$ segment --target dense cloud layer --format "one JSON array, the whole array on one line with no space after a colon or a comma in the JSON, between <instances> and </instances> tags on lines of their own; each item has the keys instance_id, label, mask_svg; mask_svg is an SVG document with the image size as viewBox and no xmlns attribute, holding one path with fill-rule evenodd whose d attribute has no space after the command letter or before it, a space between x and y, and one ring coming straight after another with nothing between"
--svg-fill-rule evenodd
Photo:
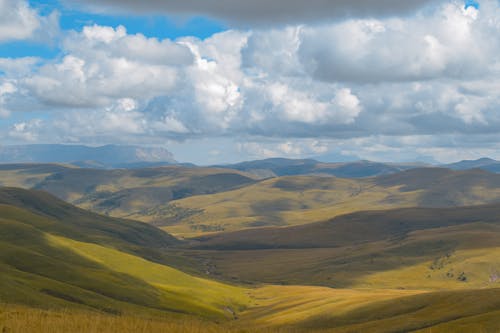
<instances>
[{"instance_id":1,"label":"dense cloud layer","mask_svg":"<svg viewBox=\"0 0 500 333\"><path fill-rule=\"evenodd\" d=\"M307 1L299 0L255 0L251 1L243 0L145 0L141 1L131 0L79 0L82 4L91 6L94 10L103 11L111 10L131 13L161 13L169 15L178 14L207 16L228 21L234 24L248 23L252 24L257 23L295 23L316 21L323 21L341 18L358 17L376 17L407 14L412 13L417 9L429 4L439 2L435 0L381 0L377 1L369 0L311 0Z\"/></svg>"},{"instance_id":2,"label":"dense cloud layer","mask_svg":"<svg viewBox=\"0 0 500 333\"><path fill-rule=\"evenodd\" d=\"M237 141L236 153L265 157L278 155L311 156L333 151L340 156L383 157L392 155L405 158L468 155L470 151L494 152L499 141L500 117L498 113L500 80L500 9L496 0L483 1L480 11L473 7L464 8L463 3L447 2L431 10L420 11L405 19L355 19L319 25L293 25L277 29L229 30L204 40L193 37L160 40L126 32L125 27L86 26L82 31L66 33L62 42L63 54L59 60L45 61L34 58L0 59L0 70L5 73L0 79L0 117L12 120L14 114L29 115L30 109L46 115L13 122L1 135L4 142L30 141L102 143L106 142L163 143L167 141L212 140L220 137ZM401 146L412 150L410 156Z\"/></svg>"}]
</instances>

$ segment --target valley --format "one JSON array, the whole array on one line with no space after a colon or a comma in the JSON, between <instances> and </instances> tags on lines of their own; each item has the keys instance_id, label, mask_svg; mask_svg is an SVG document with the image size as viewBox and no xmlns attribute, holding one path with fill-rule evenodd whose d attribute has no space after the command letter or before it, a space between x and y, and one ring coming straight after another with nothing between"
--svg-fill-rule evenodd
<instances>
[{"instance_id":1,"label":"valley","mask_svg":"<svg viewBox=\"0 0 500 333\"><path fill-rule=\"evenodd\" d=\"M152 224L178 237L193 237L207 233L233 231L265 227L280 227L318 222L340 215L363 210L380 210L407 207L453 207L485 204L500 201L500 175L478 169L455 171L442 168L417 168L375 177L361 178L339 178L332 176L311 174L260 179L253 174L238 170L197 167L172 166L138 169L119 169L109 170L78 168L64 165L46 164L16 164L0 166L0 185L43 190L82 208L106 215L137 220Z\"/></svg>"},{"instance_id":2,"label":"valley","mask_svg":"<svg viewBox=\"0 0 500 333\"><path fill-rule=\"evenodd\" d=\"M0 172L1 184L34 189L0 188L1 255L0 324L14 333L28 330L27 320L48 320L48 327L55 331L111 332L121 324L124 331L168 330L174 332L240 332L244 326L249 332L378 332L422 331L453 332L466 327L495 332L500 326L497 314L500 310L500 240L499 176L480 170L451 171L446 169L418 168L387 175L358 179L316 175L284 176L261 180L243 171L207 168L172 167L109 170L83 169L61 165L2 165ZM102 203L119 197L113 209L101 211ZM141 214L148 205L154 207L156 215ZM192 228L203 224L222 228ZM176 208L172 211L158 209L163 205ZM80 209L60 199L79 204Z\"/></svg>"}]
</instances>

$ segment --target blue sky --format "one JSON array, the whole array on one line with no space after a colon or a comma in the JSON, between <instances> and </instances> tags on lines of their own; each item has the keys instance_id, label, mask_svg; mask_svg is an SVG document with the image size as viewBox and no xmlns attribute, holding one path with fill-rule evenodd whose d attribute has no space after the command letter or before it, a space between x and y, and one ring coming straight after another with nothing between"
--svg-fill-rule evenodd
<instances>
[{"instance_id":1,"label":"blue sky","mask_svg":"<svg viewBox=\"0 0 500 333\"><path fill-rule=\"evenodd\" d=\"M83 11L81 7L76 7L72 8L55 0L43 1L31 0L29 3L31 7L35 9L42 15L47 15L56 10L60 15L59 26L64 31L72 30L81 31L84 26L93 25L110 26L115 27L119 25L125 26L130 34L135 34L139 33L149 37L174 39L184 36L194 36L204 39L218 32L224 31L228 28L222 23L206 17L187 17L179 18L160 15L144 15L138 16L120 15L98 14ZM58 46L57 41L51 43L36 41L22 41L14 41L0 44L0 54L4 57L11 57L16 58L30 56L35 56L49 59L57 56L61 51Z\"/></svg>"},{"instance_id":2,"label":"blue sky","mask_svg":"<svg viewBox=\"0 0 500 333\"><path fill-rule=\"evenodd\" d=\"M333 160L368 159L386 161L449 161L486 156L500 158L499 74L500 52L500 6L496 0L429 0L387 1L382 4L367 0L299 1L188 0L184 1L53 0L49 1L0 0L0 144L53 143L98 145L111 143L162 146L172 150L179 160L207 164L280 156L296 158L311 157Z\"/></svg>"}]
</instances>

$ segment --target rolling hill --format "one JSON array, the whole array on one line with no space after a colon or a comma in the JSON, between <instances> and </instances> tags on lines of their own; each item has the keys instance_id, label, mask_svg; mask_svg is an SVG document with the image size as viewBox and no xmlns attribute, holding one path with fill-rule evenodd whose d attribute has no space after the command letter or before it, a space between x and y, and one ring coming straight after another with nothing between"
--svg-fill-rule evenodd
<instances>
[{"instance_id":1,"label":"rolling hill","mask_svg":"<svg viewBox=\"0 0 500 333\"><path fill-rule=\"evenodd\" d=\"M321 162L311 159L296 159L274 158L269 159L243 162L229 165L219 165L215 167L227 168L252 173L262 178L303 175L329 175L342 178L360 178L371 177L394 173L413 168L422 167L422 164L403 164L383 163L368 161L363 161L335 163L327 163Z\"/></svg>"},{"instance_id":2,"label":"rolling hill","mask_svg":"<svg viewBox=\"0 0 500 333\"><path fill-rule=\"evenodd\" d=\"M30 188L47 191L66 201L96 212L117 217L137 218L149 222L155 222L162 219L166 210L170 215L173 211L168 205L169 201L199 194L209 194L234 189L246 185L256 183L252 176L241 172L232 170L175 166L139 169L122 169L108 170L79 168L65 165L51 164L14 164L10 165L0 165L0 185Z\"/></svg>"},{"instance_id":3,"label":"rolling hill","mask_svg":"<svg viewBox=\"0 0 500 333\"><path fill-rule=\"evenodd\" d=\"M450 164L443 165L443 167L448 168L455 170L459 170L476 169L474 168L481 169L487 171L496 173L500 173L500 162L489 158L482 158L475 160L465 160L458 162Z\"/></svg>"},{"instance_id":4,"label":"rolling hill","mask_svg":"<svg viewBox=\"0 0 500 333\"><path fill-rule=\"evenodd\" d=\"M227 309L236 312L248 303L244 289L192 276L158 262L152 261L149 256L179 243L176 239L152 226L143 223L100 216L69 205L46 193L9 188L2 188L0 192L0 263L2 274L0 289L0 301L35 306L50 306L55 308L74 307L111 313L176 314L194 314L208 318L220 318L231 317Z\"/></svg>"},{"instance_id":5,"label":"rolling hill","mask_svg":"<svg viewBox=\"0 0 500 333\"><path fill-rule=\"evenodd\" d=\"M195 237L189 245L191 255L200 257L212 270L212 274L228 279L250 283L263 282L277 284L321 285L338 288L399 289L415 290L420 289L434 290L482 288L500 286L500 209L498 205L453 208L410 208L381 211L358 212L337 217L325 222L289 227L252 229Z\"/></svg>"},{"instance_id":6,"label":"rolling hill","mask_svg":"<svg viewBox=\"0 0 500 333\"><path fill-rule=\"evenodd\" d=\"M110 216L133 219L153 224L177 236L188 237L207 233L273 226L297 225L323 221L339 215L362 210L376 209L380 210L407 207L452 207L500 202L500 175L477 169L461 171L454 171L442 168L418 168L376 177L353 179L317 175L303 176L286 176L260 180L248 173L236 170L177 166L137 169L119 169L111 170L87 169L55 164L16 164L12 165L0 165L0 185L44 190L82 208Z\"/></svg>"},{"instance_id":7,"label":"rolling hill","mask_svg":"<svg viewBox=\"0 0 500 333\"><path fill-rule=\"evenodd\" d=\"M418 330L455 331L462 328L494 331L500 328L499 273L499 210L495 205L450 209L411 208L388 211L360 212L316 224L284 228L246 230L181 241L148 224L98 215L72 206L44 192L0 187L0 330L11 332L117 332L231 332L396 332ZM197 267L198 274L187 274L177 268L186 267L187 260ZM173 266L166 263L170 255L181 259ZM213 280L232 280L231 284Z\"/></svg>"},{"instance_id":8,"label":"rolling hill","mask_svg":"<svg viewBox=\"0 0 500 333\"><path fill-rule=\"evenodd\" d=\"M375 209L380 210L405 207L452 207L500 202L500 175L494 174L480 170L455 171L440 168L423 168L409 170L394 174L364 179L349 179L315 176L292 176L269 179L234 190L209 195L195 196L170 202L170 208L191 213L186 216L173 215L165 220L165 224L161 225L164 229L177 235L194 235L212 231L231 231L243 229L273 226L279 227L304 224L326 220L335 216L357 211Z\"/></svg>"}]
</instances>

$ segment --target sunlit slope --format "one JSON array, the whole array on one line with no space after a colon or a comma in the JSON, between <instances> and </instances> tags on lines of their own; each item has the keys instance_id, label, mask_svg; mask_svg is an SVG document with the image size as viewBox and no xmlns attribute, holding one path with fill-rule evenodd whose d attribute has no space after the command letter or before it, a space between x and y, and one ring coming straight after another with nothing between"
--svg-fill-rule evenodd
<instances>
[{"instance_id":1,"label":"sunlit slope","mask_svg":"<svg viewBox=\"0 0 500 333\"><path fill-rule=\"evenodd\" d=\"M84 258L97 263L107 269L133 277L145 282L158 289L161 293L161 298L175 310L184 311L188 313L194 308L203 313L219 312L220 315L232 315L233 311L238 312L246 306L249 300L243 288L226 285L217 282L188 275L180 271L161 264L153 263L144 259L115 250L89 243L80 242L57 236L48 236L49 243L57 247L59 246L72 251Z\"/></svg>"},{"instance_id":2,"label":"sunlit slope","mask_svg":"<svg viewBox=\"0 0 500 333\"><path fill-rule=\"evenodd\" d=\"M72 310L58 317L72 318L73 322L55 320L54 311L37 317L40 322L50 319L55 327L74 327L82 332L92 329L82 318L104 325L95 329L104 331L112 325L141 332L141 327L186 332L204 332L203 323L196 318L189 327L182 320L194 316L211 320L206 331L223 332L253 331L308 332L320 331L333 332L403 332L433 327L453 331L463 323L469 327L494 329L499 326L497 314L500 309L498 278L500 252L498 210L495 205L452 209L401 209L393 211L356 213L348 217L339 217L328 222L296 227L271 229L272 241L282 248L261 247L267 243L266 229L251 230L201 238L196 245L203 247L203 242L220 251L176 248L209 263L208 276L256 283L254 288L244 288L193 276L151 260L144 255L144 243L159 251L171 246L186 246L154 227L141 223L98 216L70 206L45 193L6 188L0 191L0 303L15 303L33 307ZM237 250L231 241L237 235L258 232L263 234L252 234L251 241L264 237L254 250L247 241L245 251ZM302 229L291 239L287 230L308 227L324 235L317 238L322 247L311 247L309 231ZM282 284L316 284L345 289L338 289L310 286L264 286L257 282L274 282ZM0 325L14 325L14 318L22 318L24 311L4 318L0 310ZM101 314L84 316L81 311L96 311ZM348 221L354 224L357 234L345 226ZM36 316L28 308L25 318ZM18 327L28 328L18 319ZM115 236L111 231L120 226ZM112 314L117 321L102 313ZM348 239L347 232L355 235Z\"/></svg>"},{"instance_id":3,"label":"sunlit slope","mask_svg":"<svg viewBox=\"0 0 500 333\"><path fill-rule=\"evenodd\" d=\"M78 307L114 313L157 313L162 312L192 314L213 318L233 317L238 311L246 306L248 300L244 289L194 277L164 265L141 258L175 243L172 237L149 225L137 222L102 217L73 208L46 194L9 188L0 190L0 248L0 302L18 303L41 307ZM26 209L19 208L25 202Z\"/></svg>"},{"instance_id":4,"label":"sunlit slope","mask_svg":"<svg viewBox=\"0 0 500 333\"><path fill-rule=\"evenodd\" d=\"M248 320L256 325L268 327L292 327L299 332L409 332L417 330L424 332L434 332L434 327L439 327L438 332L458 332L465 332L461 325L468 322L467 329L476 328L467 332L497 332L500 327L500 318L495 316L500 311L500 289L450 291L423 293L416 291L395 290L391 291L367 290L331 290L319 288L277 287L273 286L255 291L260 304L243 314L242 321Z\"/></svg>"},{"instance_id":5,"label":"sunlit slope","mask_svg":"<svg viewBox=\"0 0 500 333\"><path fill-rule=\"evenodd\" d=\"M500 283L500 207L495 205L455 208L409 208L385 211L359 212L337 217L326 222L283 228L264 228L202 236L195 239L189 246L206 251L195 251L193 255L211 263L214 272L228 279L251 282L322 285L339 288L438 289L459 289L493 287Z\"/></svg>"},{"instance_id":6,"label":"sunlit slope","mask_svg":"<svg viewBox=\"0 0 500 333\"><path fill-rule=\"evenodd\" d=\"M50 311L10 305L0 307L0 329L14 333L29 332L38 333L81 332L89 333L128 332L132 333L167 332L199 333L222 332L298 333L303 332L436 332L498 332L500 328L500 309L498 289L430 293L424 294L418 291L336 290L314 287L279 287L269 286L251 293L257 305L243 312L238 320L228 323L218 323L204 321L193 317L148 317L133 315L113 315L76 310Z\"/></svg>"},{"instance_id":7,"label":"sunlit slope","mask_svg":"<svg viewBox=\"0 0 500 333\"><path fill-rule=\"evenodd\" d=\"M325 220L339 215L357 211L375 209L379 210L395 208L420 206L429 207L441 207L475 205L500 201L500 175L494 174L479 170L461 171L433 168L411 170L387 176L358 180L329 177L301 176L276 178L260 182L237 190L209 195L195 196L172 202L172 206L180 210L184 209L192 214L172 220L164 229L175 234L192 235L213 231L230 231L242 229L269 226L283 226L303 224Z\"/></svg>"}]
</instances>

